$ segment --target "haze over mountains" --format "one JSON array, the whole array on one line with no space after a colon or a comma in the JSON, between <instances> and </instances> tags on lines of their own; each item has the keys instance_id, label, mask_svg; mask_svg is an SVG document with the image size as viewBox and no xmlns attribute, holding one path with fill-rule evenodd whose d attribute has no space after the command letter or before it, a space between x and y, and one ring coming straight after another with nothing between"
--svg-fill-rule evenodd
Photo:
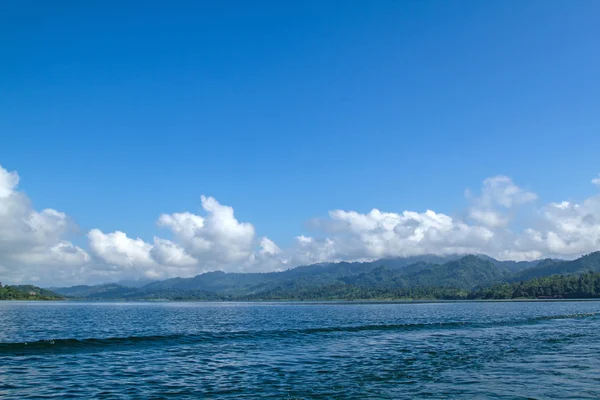
<instances>
[{"instance_id":1,"label":"haze over mountains","mask_svg":"<svg viewBox=\"0 0 600 400\"><path fill-rule=\"evenodd\" d=\"M345 293L356 288L386 290L415 290L419 288L449 288L467 291L503 283L517 282L560 274L564 275L579 274L589 271L600 271L600 252L595 252L572 261L555 260L549 259L526 262L499 261L484 255L421 256L383 259L362 263L325 263L299 267L280 272L260 273L228 273L220 271L204 273L191 278L176 278L153 282L137 287L131 285L114 283L94 286L82 285L69 287L49 288L55 292L70 298L102 300L115 299L179 299L230 300L320 298L324 296L335 297L335 293Z\"/></svg>"}]
</instances>

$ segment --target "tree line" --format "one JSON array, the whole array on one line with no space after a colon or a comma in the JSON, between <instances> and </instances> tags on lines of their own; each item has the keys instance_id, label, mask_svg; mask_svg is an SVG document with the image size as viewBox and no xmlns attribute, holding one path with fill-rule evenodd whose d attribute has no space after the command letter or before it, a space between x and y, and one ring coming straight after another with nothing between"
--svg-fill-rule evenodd
<instances>
[{"instance_id":1,"label":"tree line","mask_svg":"<svg viewBox=\"0 0 600 400\"><path fill-rule=\"evenodd\" d=\"M463 287L439 286L398 286L386 279L376 281L370 280L371 276L364 275L350 283L342 282L318 285L297 281L268 290L246 295L236 295L198 290L175 290L171 289L161 290L129 298L131 300L203 300L207 301L238 300L256 301L261 300L295 301L324 300L482 300L560 298L568 299L583 298L600 298L600 272L589 271L578 275L556 275L531 279L526 281L509 283L501 283L486 287L480 287L470 290ZM64 297L53 292L30 285L4 286L0 285L0 300L58 300ZM377 275L386 271L376 270Z\"/></svg>"},{"instance_id":2,"label":"tree line","mask_svg":"<svg viewBox=\"0 0 600 400\"><path fill-rule=\"evenodd\" d=\"M547 277L537 278L521 282L499 284L486 288L482 288L471 292L468 297L472 299L516 299L523 298L527 299L542 298L600 298L600 273L596 272L588 272L578 275L555 275Z\"/></svg>"},{"instance_id":3,"label":"tree line","mask_svg":"<svg viewBox=\"0 0 600 400\"><path fill-rule=\"evenodd\" d=\"M522 282L496 284L490 287L467 290L460 288L423 286L423 287L398 288L371 286L364 286L353 284L338 284L314 287L281 288L253 295L245 296L244 300L392 300L472 300L517 299L562 298L568 299L581 298L600 298L600 272L587 272L580 275L557 275L529 280Z\"/></svg>"},{"instance_id":4,"label":"tree line","mask_svg":"<svg viewBox=\"0 0 600 400\"><path fill-rule=\"evenodd\" d=\"M12 286L8 285L4 286L0 282L0 300L56 300L63 299L62 296L50 291L31 285L18 285Z\"/></svg>"}]
</instances>

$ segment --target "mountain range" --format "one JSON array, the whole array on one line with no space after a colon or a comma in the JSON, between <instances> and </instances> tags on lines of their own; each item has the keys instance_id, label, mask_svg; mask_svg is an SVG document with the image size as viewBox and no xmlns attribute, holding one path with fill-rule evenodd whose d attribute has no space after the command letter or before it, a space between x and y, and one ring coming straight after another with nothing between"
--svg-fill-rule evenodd
<instances>
[{"instance_id":1,"label":"mountain range","mask_svg":"<svg viewBox=\"0 0 600 400\"><path fill-rule=\"evenodd\" d=\"M298 267L281 272L259 273L229 273L218 271L205 273L189 278L175 278L152 282L141 286L115 283L90 286L86 285L48 288L52 291L68 298L92 300L140 300L144 299L201 300L243 300L356 298L379 295L408 296L418 292L423 294L424 288L432 288L444 292L450 289L467 292L504 283L518 282L555 275L573 275L591 271L600 272L600 252L595 252L572 261L549 259L525 262L499 261L484 255L460 255L440 256L430 255L383 259L370 262L354 262L324 263Z\"/></svg>"}]
</instances>

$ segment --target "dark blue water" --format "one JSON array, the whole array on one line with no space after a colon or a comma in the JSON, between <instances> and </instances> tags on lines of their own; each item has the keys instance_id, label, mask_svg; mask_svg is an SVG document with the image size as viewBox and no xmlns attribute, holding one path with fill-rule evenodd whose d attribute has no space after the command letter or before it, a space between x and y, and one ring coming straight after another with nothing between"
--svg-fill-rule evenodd
<instances>
[{"instance_id":1,"label":"dark blue water","mask_svg":"<svg viewBox=\"0 0 600 400\"><path fill-rule=\"evenodd\" d=\"M508 398L600 398L600 302L380 304L132 303L0 302L0 397L4 399L44 398L257 398Z\"/></svg>"}]
</instances>

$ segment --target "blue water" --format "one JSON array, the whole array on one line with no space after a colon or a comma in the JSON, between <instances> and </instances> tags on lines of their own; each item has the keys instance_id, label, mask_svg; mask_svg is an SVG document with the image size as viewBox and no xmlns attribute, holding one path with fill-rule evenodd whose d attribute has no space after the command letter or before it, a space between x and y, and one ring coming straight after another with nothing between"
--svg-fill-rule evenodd
<instances>
[{"instance_id":1,"label":"blue water","mask_svg":"<svg viewBox=\"0 0 600 400\"><path fill-rule=\"evenodd\" d=\"M600 302L462 303L391 304L213 303L85 303L63 302L0 302L0 399L47 398L170 398L396 398L501 398L511 399L578 398L600 398Z\"/></svg>"}]
</instances>

